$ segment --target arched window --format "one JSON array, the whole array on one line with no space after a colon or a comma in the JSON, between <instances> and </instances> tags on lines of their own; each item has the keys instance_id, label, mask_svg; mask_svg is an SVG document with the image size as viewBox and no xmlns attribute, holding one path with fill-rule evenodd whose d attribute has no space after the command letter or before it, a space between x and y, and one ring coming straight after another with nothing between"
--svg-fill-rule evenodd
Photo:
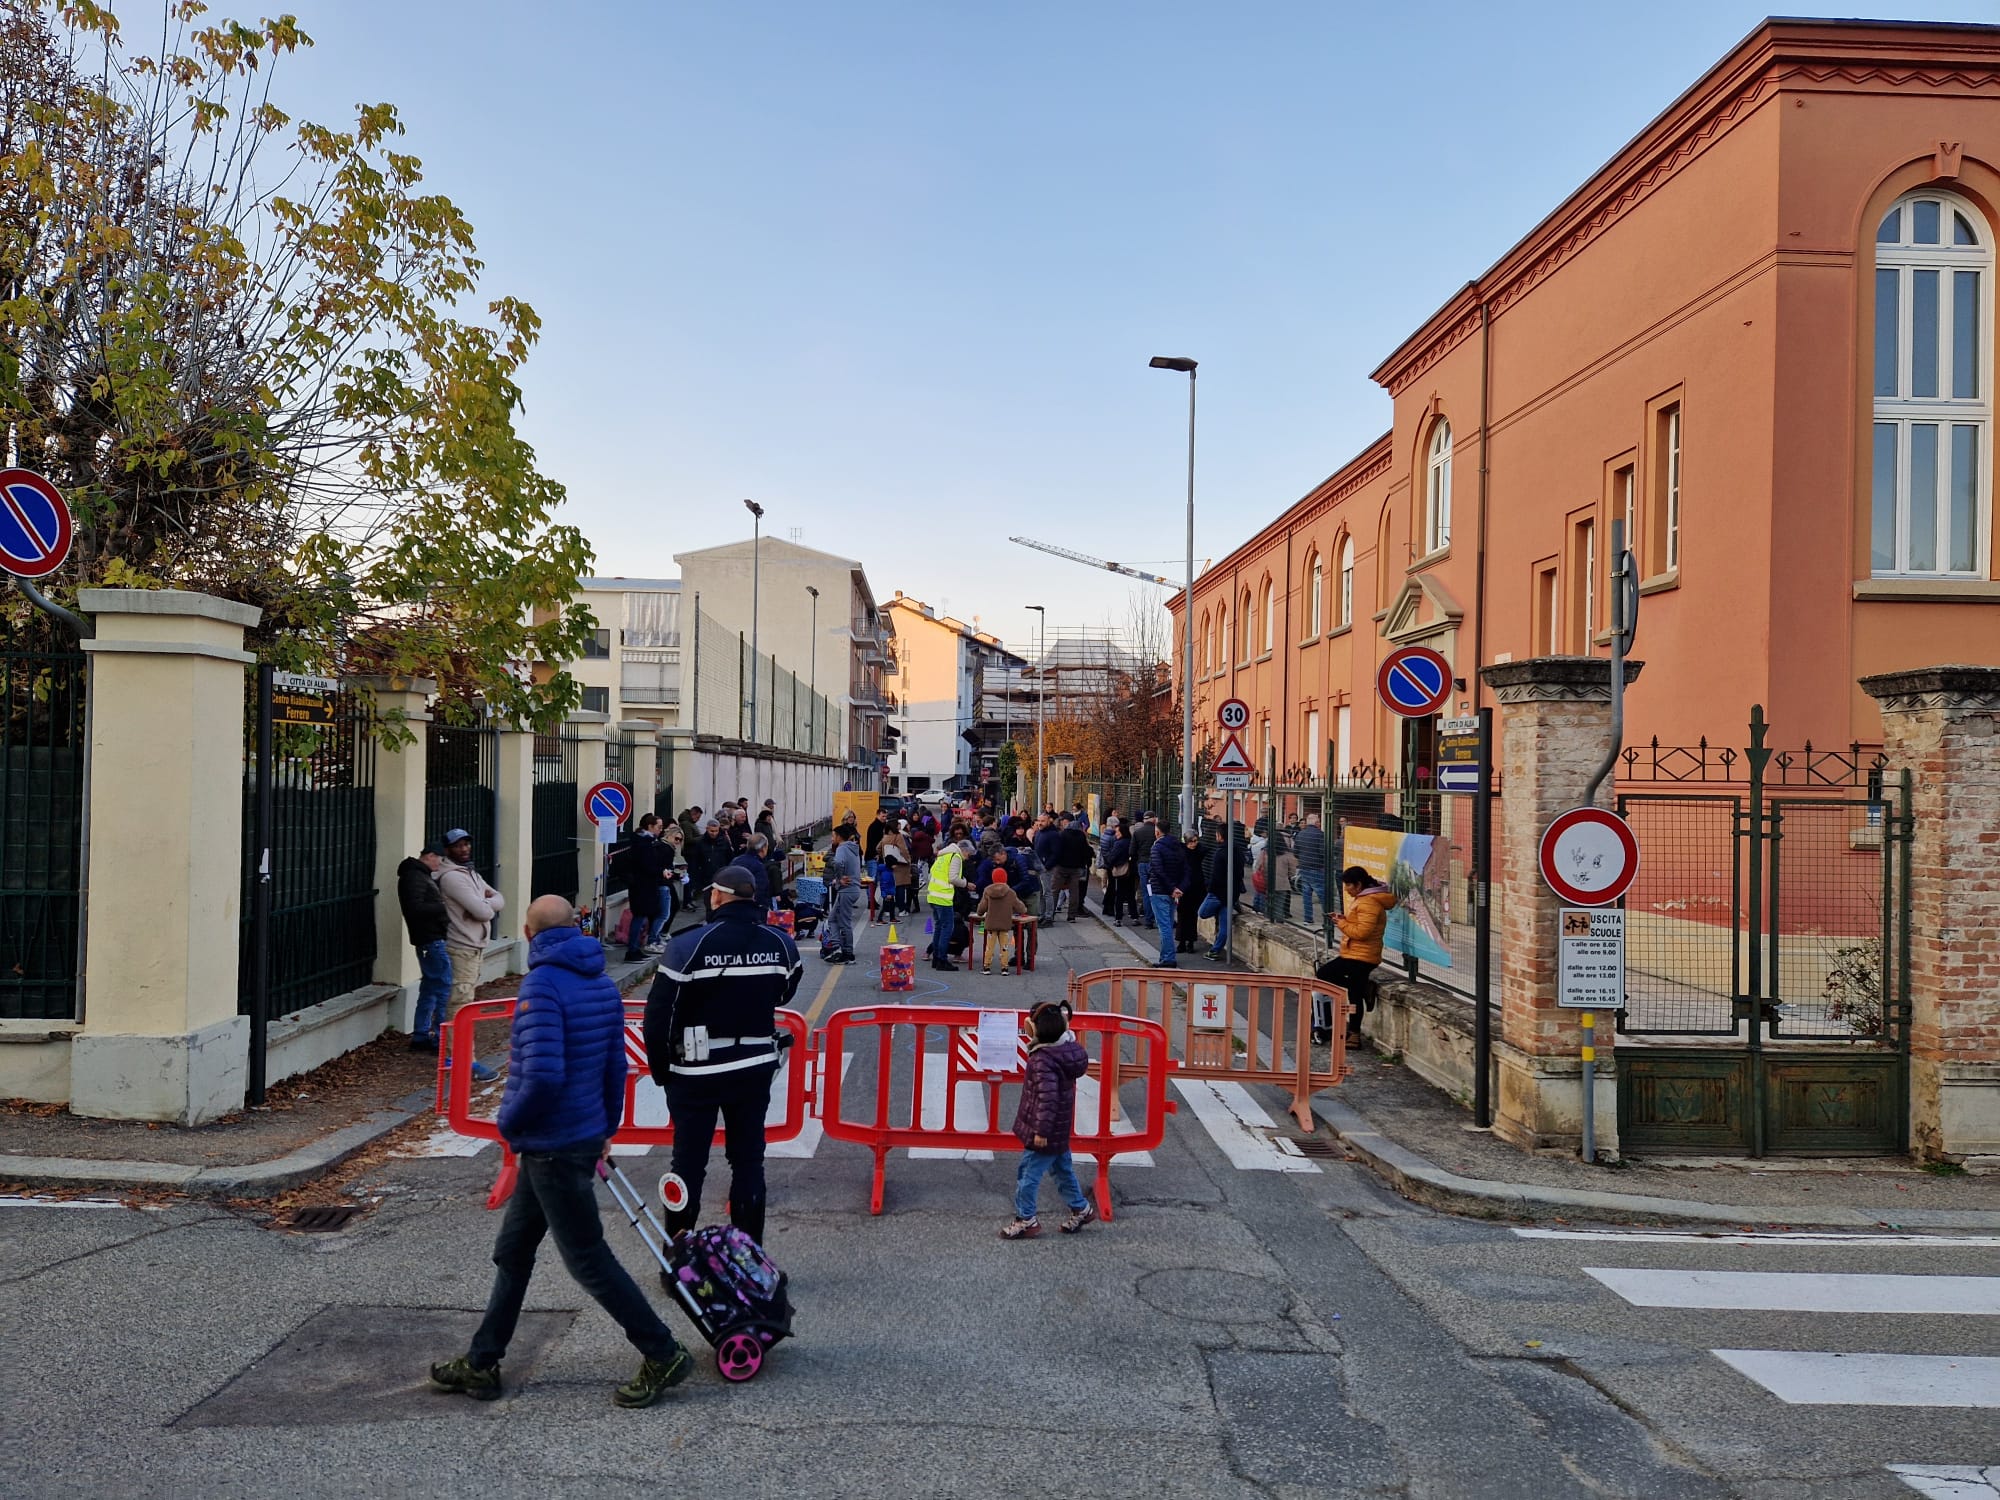
<instances>
[{"instance_id":1,"label":"arched window","mask_svg":"<svg viewBox=\"0 0 2000 1500\"><path fill-rule=\"evenodd\" d=\"M1377 607L1382 608L1388 605L1396 585L1394 577L1393 524L1394 517L1391 506L1385 503L1379 520L1376 556L1377 582Z\"/></svg>"},{"instance_id":2,"label":"arched window","mask_svg":"<svg viewBox=\"0 0 2000 1500\"><path fill-rule=\"evenodd\" d=\"M1428 452L1426 485L1425 554L1439 552L1449 545L1451 528L1452 435L1448 421L1440 418L1433 427Z\"/></svg>"},{"instance_id":3,"label":"arched window","mask_svg":"<svg viewBox=\"0 0 2000 1500\"><path fill-rule=\"evenodd\" d=\"M1337 625L1344 627L1352 624L1354 558L1354 544L1351 535L1344 540L1340 551Z\"/></svg>"},{"instance_id":4,"label":"arched window","mask_svg":"<svg viewBox=\"0 0 2000 1500\"><path fill-rule=\"evenodd\" d=\"M1209 615L1204 613L1201 621L1199 638L1200 642L1199 671L1201 675L1207 675L1210 666L1211 622Z\"/></svg>"},{"instance_id":5,"label":"arched window","mask_svg":"<svg viewBox=\"0 0 2000 1500\"><path fill-rule=\"evenodd\" d=\"M1879 224L1876 239L1871 571L1874 575L1985 576L1991 483L1985 460L1991 439L1992 238L1983 217L1967 201L1928 189L1901 199Z\"/></svg>"},{"instance_id":6,"label":"arched window","mask_svg":"<svg viewBox=\"0 0 2000 1500\"><path fill-rule=\"evenodd\" d=\"M1214 667L1217 672L1221 672L1228 662L1229 631L1228 605L1225 603L1218 606L1216 621Z\"/></svg>"},{"instance_id":7,"label":"arched window","mask_svg":"<svg viewBox=\"0 0 2000 1500\"><path fill-rule=\"evenodd\" d=\"M1252 601L1250 591L1245 588L1240 597L1238 607L1239 631L1239 645L1238 658L1240 664L1247 664L1251 658L1253 632Z\"/></svg>"},{"instance_id":8,"label":"arched window","mask_svg":"<svg viewBox=\"0 0 2000 1500\"><path fill-rule=\"evenodd\" d=\"M1262 652L1269 652L1273 649L1275 638L1275 594L1272 582L1268 577L1262 582Z\"/></svg>"},{"instance_id":9,"label":"arched window","mask_svg":"<svg viewBox=\"0 0 2000 1500\"><path fill-rule=\"evenodd\" d=\"M1324 568L1322 556L1315 550L1309 561L1307 572L1307 636L1312 637L1319 635L1324 628L1323 617Z\"/></svg>"}]
</instances>

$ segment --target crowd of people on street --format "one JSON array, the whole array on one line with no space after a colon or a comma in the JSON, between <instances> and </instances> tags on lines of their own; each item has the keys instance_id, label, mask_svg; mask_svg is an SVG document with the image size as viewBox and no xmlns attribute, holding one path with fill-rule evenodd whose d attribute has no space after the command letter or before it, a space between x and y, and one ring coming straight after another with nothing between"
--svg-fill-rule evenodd
<instances>
[{"instance_id":1,"label":"crowd of people on street","mask_svg":"<svg viewBox=\"0 0 2000 1500\"><path fill-rule=\"evenodd\" d=\"M649 812L613 858L628 895L625 958L660 957L645 1013L646 1060L676 1127L671 1167L685 1194L666 1216L669 1235L686 1235L698 1221L711 1146L719 1120L731 1169L729 1221L755 1241L765 1230L764 1119L783 1048L775 1013L794 996L803 973L795 940L773 911L807 912L801 892L809 877L825 911L821 956L834 965L854 962L856 925L927 913L932 967L955 972L983 934L979 973L1017 971L1038 924L1076 920L1097 877L1103 917L1158 930L1160 968L1199 948L1198 923L1216 921L1210 961L1224 958L1236 899L1283 920L1296 891L1310 920L1327 849L1317 814L1290 828L1225 829L1214 819L1174 836L1150 810L1129 821L1113 807L1093 829L1086 808L1000 813L989 800L931 809L895 799L862 829L851 811L835 827L822 860L808 837L782 848L771 800L753 817L745 797L709 815L690 807L670 823ZM605 1243L594 1188L623 1114L626 1071L624 999L607 972L604 945L565 896L544 895L527 908L528 969L515 1006L506 1079L496 1123L520 1167L492 1255L497 1273L485 1316L466 1353L430 1368L438 1388L488 1401L502 1394L501 1363L517 1326L541 1240L552 1235L571 1275L619 1324L643 1361L612 1398L621 1407L648 1407L685 1378L692 1362ZM398 867L398 896L422 975L410 1045L435 1052L442 1027L475 995L488 936L505 899L475 868L470 833L456 827ZM1039 1235L1038 1190L1052 1175L1070 1215L1059 1227L1073 1234L1096 1216L1074 1173L1069 1141L1076 1080L1089 1065L1061 1003L1046 1002L1029 1012L1030 1044L1015 1131L1023 1146L1008 1240ZM1343 870L1338 953L1319 967L1319 978L1348 992L1348 1036L1358 1036L1395 895L1365 868ZM1331 1007L1313 1017L1314 1041L1330 1039ZM698 919L675 936L672 918L687 909ZM872 919L859 917L862 898L873 885ZM477 1080L499 1076L475 1059Z\"/></svg>"}]
</instances>

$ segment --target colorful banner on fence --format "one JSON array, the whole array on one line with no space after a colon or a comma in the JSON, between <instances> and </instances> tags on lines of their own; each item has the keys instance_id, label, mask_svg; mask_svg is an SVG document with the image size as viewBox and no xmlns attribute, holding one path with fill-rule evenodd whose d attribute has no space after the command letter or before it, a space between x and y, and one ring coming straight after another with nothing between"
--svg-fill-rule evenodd
<instances>
[{"instance_id":1,"label":"colorful banner on fence","mask_svg":"<svg viewBox=\"0 0 2000 1500\"><path fill-rule=\"evenodd\" d=\"M1343 866L1359 865L1389 887L1399 902L1389 915L1384 946L1438 967L1453 966L1447 938L1450 930L1450 854L1448 838L1390 830L1348 826L1343 832Z\"/></svg>"},{"instance_id":2,"label":"colorful banner on fence","mask_svg":"<svg viewBox=\"0 0 2000 1500\"><path fill-rule=\"evenodd\" d=\"M1099 836L1102 829L1100 794L1092 791L1086 795L1086 809L1089 833L1093 837Z\"/></svg>"}]
</instances>

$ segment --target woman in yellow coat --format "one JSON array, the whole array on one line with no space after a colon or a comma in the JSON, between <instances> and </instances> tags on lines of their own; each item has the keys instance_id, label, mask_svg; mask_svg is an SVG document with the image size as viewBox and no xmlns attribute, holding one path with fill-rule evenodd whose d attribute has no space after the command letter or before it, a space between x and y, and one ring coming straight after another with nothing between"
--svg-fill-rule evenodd
<instances>
[{"instance_id":1,"label":"woman in yellow coat","mask_svg":"<svg viewBox=\"0 0 2000 1500\"><path fill-rule=\"evenodd\" d=\"M1349 995L1347 1041L1359 1041L1364 1007L1372 1008L1374 993L1372 971L1381 961L1388 914L1397 904L1395 895L1362 866L1350 866L1342 873L1343 911L1332 919L1341 934L1338 956L1318 968L1317 978L1345 989ZM1331 1016L1315 1016L1314 1038L1323 1043L1331 1041Z\"/></svg>"}]
</instances>

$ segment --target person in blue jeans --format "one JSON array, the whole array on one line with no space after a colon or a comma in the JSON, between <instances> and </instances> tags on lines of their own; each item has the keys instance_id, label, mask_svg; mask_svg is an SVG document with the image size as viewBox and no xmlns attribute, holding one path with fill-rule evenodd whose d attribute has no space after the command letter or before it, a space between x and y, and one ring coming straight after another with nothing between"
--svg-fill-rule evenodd
<instances>
[{"instance_id":1,"label":"person in blue jeans","mask_svg":"<svg viewBox=\"0 0 2000 1500\"><path fill-rule=\"evenodd\" d=\"M1324 909L1326 842L1319 812L1309 812L1293 836L1293 847L1298 863L1296 882L1303 904L1304 925L1313 926L1315 901Z\"/></svg>"},{"instance_id":2,"label":"person in blue jeans","mask_svg":"<svg viewBox=\"0 0 2000 1500\"><path fill-rule=\"evenodd\" d=\"M446 1017L453 974L452 962L446 944L448 912L436 878L442 864L441 852L428 846L417 856L404 859L397 869L399 903L406 928L418 958L421 978L411 1029L410 1050L435 1052L439 1045L439 1029Z\"/></svg>"},{"instance_id":3,"label":"person in blue jeans","mask_svg":"<svg viewBox=\"0 0 2000 1500\"><path fill-rule=\"evenodd\" d=\"M1152 913L1160 944L1158 967L1178 967L1176 936L1178 904L1191 879L1190 850L1184 839L1161 836L1155 840L1149 853L1146 875L1147 900Z\"/></svg>"},{"instance_id":4,"label":"person in blue jeans","mask_svg":"<svg viewBox=\"0 0 2000 1500\"><path fill-rule=\"evenodd\" d=\"M1232 842L1226 829L1208 853L1206 893L1198 912L1199 919L1216 919L1216 936L1206 955L1210 960L1221 960L1226 956L1230 933L1231 914L1228 901ZM1241 842L1235 842L1236 865L1234 891L1239 897L1242 893L1244 873Z\"/></svg>"},{"instance_id":5,"label":"person in blue jeans","mask_svg":"<svg viewBox=\"0 0 2000 1500\"><path fill-rule=\"evenodd\" d=\"M1062 1233L1074 1234L1097 1217L1075 1174L1071 1148L1077 1080L1089 1070L1086 1048L1073 1039L1064 1040L1070 1017L1061 1002L1044 1001L1028 1015L1033 1036L1023 1078L1020 1102L1013 1130L1024 1146L1014 1198L1015 1219L1000 1231L1001 1237L1014 1241L1039 1236L1038 1200L1043 1179L1052 1173L1065 1205L1072 1211L1060 1227Z\"/></svg>"}]
</instances>

